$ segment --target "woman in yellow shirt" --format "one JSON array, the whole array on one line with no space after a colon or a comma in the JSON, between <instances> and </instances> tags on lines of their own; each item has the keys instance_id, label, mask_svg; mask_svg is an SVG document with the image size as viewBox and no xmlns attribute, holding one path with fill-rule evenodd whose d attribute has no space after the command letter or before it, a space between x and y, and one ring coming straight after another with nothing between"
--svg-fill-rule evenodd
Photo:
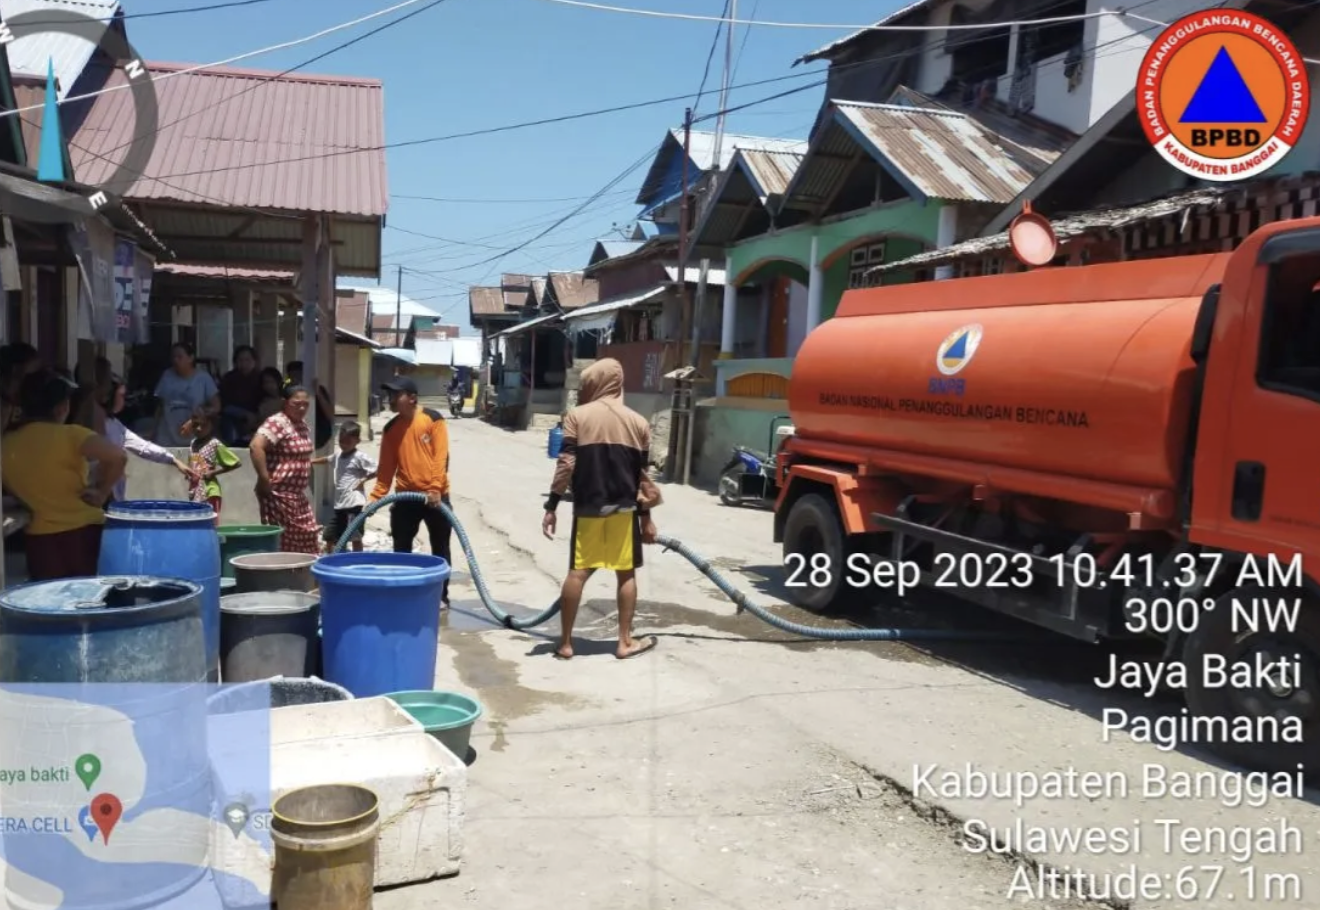
<instances>
[{"instance_id":1,"label":"woman in yellow shirt","mask_svg":"<svg viewBox=\"0 0 1320 910\"><path fill-rule=\"evenodd\" d=\"M33 517L26 531L26 554L29 578L33 581L96 575L101 537L105 516L100 504L107 501L117 480L123 475L127 458L126 451L86 427L67 424L74 385L49 370L26 376L20 389L21 426L5 434L0 451L0 473L4 487L27 506ZM93 461L99 465L96 487L88 486L89 465Z\"/></svg>"}]
</instances>

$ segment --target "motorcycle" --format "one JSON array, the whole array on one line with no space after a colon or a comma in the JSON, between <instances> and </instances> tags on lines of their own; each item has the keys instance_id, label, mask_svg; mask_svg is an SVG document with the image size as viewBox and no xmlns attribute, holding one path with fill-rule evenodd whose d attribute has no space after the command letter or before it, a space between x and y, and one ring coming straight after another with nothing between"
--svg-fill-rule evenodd
<instances>
[{"instance_id":1,"label":"motorcycle","mask_svg":"<svg viewBox=\"0 0 1320 910\"><path fill-rule=\"evenodd\" d=\"M464 399L461 391L455 390L451 390L448 394L448 401L451 414L454 418L459 418L463 409Z\"/></svg>"},{"instance_id":2,"label":"motorcycle","mask_svg":"<svg viewBox=\"0 0 1320 910\"><path fill-rule=\"evenodd\" d=\"M734 446L730 459L721 470L718 486L719 498L724 505L736 506L751 502L761 505L773 504L777 499L779 491L777 480L777 455L764 453L744 446ZM779 428L780 421L790 419L783 416L774 418L771 425L772 449Z\"/></svg>"}]
</instances>

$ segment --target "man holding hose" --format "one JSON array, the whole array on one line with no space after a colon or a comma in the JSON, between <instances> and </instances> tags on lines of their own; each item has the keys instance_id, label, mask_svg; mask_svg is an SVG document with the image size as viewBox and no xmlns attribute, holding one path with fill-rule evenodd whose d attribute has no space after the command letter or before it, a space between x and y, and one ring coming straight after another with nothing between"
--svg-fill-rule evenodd
<instances>
[{"instance_id":1,"label":"man holding hose","mask_svg":"<svg viewBox=\"0 0 1320 910\"><path fill-rule=\"evenodd\" d=\"M573 498L570 569L561 591L561 637L554 657L564 660L573 658L572 631L586 581L598 568L615 572L618 586L619 637L616 658L627 659L649 652L658 642L653 636L638 642L631 634L637 599L635 570L642 565L642 544L655 542L657 531L649 511L660 504L660 493L646 473L650 444L649 422L623 403L623 368L617 360L605 357L582 372L578 406L569 411L563 421L563 447L558 458L542 525L544 535L552 540L557 526L556 510L561 499L571 486Z\"/></svg>"},{"instance_id":2,"label":"man holding hose","mask_svg":"<svg viewBox=\"0 0 1320 910\"><path fill-rule=\"evenodd\" d=\"M393 485L396 492L425 493L426 503L410 501L393 503L390 510L390 527L394 552L410 553L421 524L425 524L431 544L432 553L450 563L451 524L439 508L440 503L449 505L449 441L447 425L442 415L433 409L418 407L418 388L411 378L399 376L382 386L396 415L386 425L382 433L376 483L367 501L372 504L387 495ZM442 596L442 608L449 607L449 581L445 580Z\"/></svg>"}]
</instances>

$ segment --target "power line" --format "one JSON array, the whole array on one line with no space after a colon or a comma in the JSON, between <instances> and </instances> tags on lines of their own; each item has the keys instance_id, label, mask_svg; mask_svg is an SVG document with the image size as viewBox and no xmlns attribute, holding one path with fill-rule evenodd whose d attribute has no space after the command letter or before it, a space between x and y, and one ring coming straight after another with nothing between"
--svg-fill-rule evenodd
<instances>
[{"instance_id":1,"label":"power line","mask_svg":"<svg viewBox=\"0 0 1320 910\"><path fill-rule=\"evenodd\" d=\"M724 17L728 16L730 5L730 0L724 0L720 21L715 31L705 64L697 95L692 106L694 113L699 106L704 94L715 52L719 42L719 38L724 27Z\"/></svg>"},{"instance_id":2,"label":"power line","mask_svg":"<svg viewBox=\"0 0 1320 910\"><path fill-rule=\"evenodd\" d=\"M309 43L330 34L350 28L421 2L423 0L401 0L394 5L347 22L332 26L310 35L251 51L223 60L150 76L152 82L224 66L247 59ZM61 105L96 97L112 92L130 89L139 83L127 82L120 85L108 86L96 91L67 97L58 103ZM0 117L16 115L26 112L45 109L43 102L11 111L0 111Z\"/></svg>"},{"instance_id":3,"label":"power line","mask_svg":"<svg viewBox=\"0 0 1320 910\"><path fill-rule=\"evenodd\" d=\"M517 199L513 198L468 198L440 197L391 193L391 198L395 199L414 200L450 204L516 204L520 205L569 202L578 202L591 197L585 196ZM622 190L607 195L623 195L633 192L630 190Z\"/></svg>"},{"instance_id":4,"label":"power line","mask_svg":"<svg viewBox=\"0 0 1320 910\"><path fill-rule=\"evenodd\" d=\"M182 116L165 124L158 125L151 133L136 135L112 149L106 150L105 154L109 154L132 145L136 141L149 135L157 135L166 129L207 111L212 110L233 100L255 91L289 74L304 68L382 32L394 27L443 3L448 0L430 0L426 5L338 45L318 55L274 75L260 79L255 84Z\"/></svg>"},{"instance_id":5,"label":"power line","mask_svg":"<svg viewBox=\"0 0 1320 910\"><path fill-rule=\"evenodd\" d=\"M99 21L109 24L117 19L139 19L188 14L208 12L258 5L273 2L277 0L228 0L228 2L222 2L187 8L138 13L120 13L104 18L88 15L87 18L95 18ZM59 21L34 21L24 23L28 27L34 27L68 25L66 20Z\"/></svg>"},{"instance_id":6,"label":"power line","mask_svg":"<svg viewBox=\"0 0 1320 910\"><path fill-rule=\"evenodd\" d=\"M306 155L163 175L167 178L203 175L322 159L418 146L505 133L539 126L552 125L679 102L689 102L694 96L687 93L545 118L422 138ZM833 66L833 73L857 67L867 67L922 54L927 48L919 47L878 58ZM810 77L818 74L809 72L799 72L730 86L730 91L738 90ZM820 79L800 89L806 90L827 84L828 79ZM1061 21L1058 17L1030 21L1031 24ZM981 39L968 39L962 46L981 40L993 40L994 35ZM1128 15L1125 11L1107 11L1105 15ZM1112 41L1124 41L1132 36L1124 34ZM1149 5L1155 0L1145 0L1137 6ZM699 119L706 120L720 113L716 112ZM1073 21L1079 17L1064 17L1062 21Z\"/></svg>"},{"instance_id":7,"label":"power line","mask_svg":"<svg viewBox=\"0 0 1320 910\"><path fill-rule=\"evenodd\" d=\"M891 25L861 25L743 20L615 6L578 0L541 0L546 2L602 11L630 14L655 18L705 22L720 21L730 25L740 25L785 28L834 30L860 32L940 32L954 30L993 29L1072 22L1112 15L1122 15L1121 11L1103 11L1040 19L999 21L984 23L897 26Z\"/></svg>"}]
</instances>

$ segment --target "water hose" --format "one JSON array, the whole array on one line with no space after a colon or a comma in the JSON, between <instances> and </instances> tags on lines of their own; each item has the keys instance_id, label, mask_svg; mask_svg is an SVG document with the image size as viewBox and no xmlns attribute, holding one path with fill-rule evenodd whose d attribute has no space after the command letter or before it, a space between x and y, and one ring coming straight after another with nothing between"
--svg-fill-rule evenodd
<instances>
[{"instance_id":1,"label":"water hose","mask_svg":"<svg viewBox=\"0 0 1320 910\"><path fill-rule=\"evenodd\" d=\"M737 607L737 613L748 612L770 625L795 636L828 641L982 641L1020 639L1021 635L988 631L883 628L843 629L810 626L785 619L749 599L746 594L734 586L702 556L675 539L664 535L657 535L656 543L664 550L678 553L715 584ZM560 600L531 617L516 618L500 608L492 596L486 584L465 529L448 504L441 503L437 506L450 523L460 543L481 602L490 613L506 628L518 631L534 628L553 618L560 610ZM334 548L334 553L342 552L374 513L388 505L400 502L426 502L426 495L414 492L392 493L367 506L349 525Z\"/></svg>"}]
</instances>

